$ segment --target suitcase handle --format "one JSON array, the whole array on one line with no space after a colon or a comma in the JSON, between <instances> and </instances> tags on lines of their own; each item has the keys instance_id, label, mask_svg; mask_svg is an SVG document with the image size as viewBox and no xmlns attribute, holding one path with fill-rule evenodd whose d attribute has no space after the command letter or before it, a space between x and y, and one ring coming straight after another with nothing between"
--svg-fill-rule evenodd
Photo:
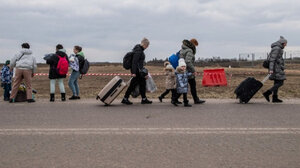
<instances>
[{"instance_id":1,"label":"suitcase handle","mask_svg":"<svg viewBox=\"0 0 300 168\"><path fill-rule=\"evenodd\" d=\"M271 75L272 74L268 74L262 81L263 84L268 80Z\"/></svg>"},{"instance_id":2,"label":"suitcase handle","mask_svg":"<svg viewBox=\"0 0 300 168\"><path fill-rule=\"evenodd\" d=\"M112 97L113 97L113 96L118 90L117 89L109 96ZM120 87L119 85L118 87Z\"/></svg>"}]
</instances>

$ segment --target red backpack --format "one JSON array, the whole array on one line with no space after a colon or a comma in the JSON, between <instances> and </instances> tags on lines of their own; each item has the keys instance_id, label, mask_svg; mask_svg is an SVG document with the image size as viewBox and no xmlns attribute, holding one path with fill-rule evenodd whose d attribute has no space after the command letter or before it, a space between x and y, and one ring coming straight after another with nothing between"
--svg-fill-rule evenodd
<instances>
[{"instance_id":1,"label":"red backpack","mask_svg":"<svg viewBox=\"0 0 300 168\"><path fill-rule=\"evenodd\" d=\"M68 62L66 58L67 57L62 57L58 55L57 55L59 59L56 70L58 71L56 72L60 75L66 75L68 72L69 63Z\"/></svg>"}]
</instances>

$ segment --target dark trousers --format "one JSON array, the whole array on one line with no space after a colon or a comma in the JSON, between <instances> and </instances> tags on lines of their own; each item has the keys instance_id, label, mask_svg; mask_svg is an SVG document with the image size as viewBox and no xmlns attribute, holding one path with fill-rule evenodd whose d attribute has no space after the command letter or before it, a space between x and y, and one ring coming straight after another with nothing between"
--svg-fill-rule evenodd
<instances>
[{"instance_id":1,"label":"dark trousers","mask_svg":"<svg viewBox=\"0 0 300 168\"><path fill-rule=\"evenodd\" d=\"M195 78L191 78L193 79L188 79L188 83L189 83L192 96L194 101L197 101L199 99L197 95L196 82Z\"/></svg>"},{"instance_id":2,"label":"dark trousers","mask_svg":"<svg viewBox=\"0 0 300 168\"><path fill-rule=\"evenodd\" d=\"M139 86L140 93L142 98L146 98L146 80L145 78L140 76L135 76L137 77L132 78L130 85L127 90L125 94L124 98L129 98L130 95L132 91L134 91L135 88L138 84Z\"/></svg>"},{"instance_id":3,"label":"dark trousers","mask_svg":"<svg viewBox=\"0 0 300 168\"><path fill-rule=\"evenodd\" d=\"M9 84L5 83L4 84L4 88L3 86L4 92L4 100L9 100L10 96L11 86L10 82Z\"/></svg>"},{"instance_id":4,"label":"dark trousers","mask_svg":"<svg viewBox=\"0 0 300 168\"><path fill-rule=\"evenodd\" d=\"M274 84L272 88L268 90L274 93L272 94L274 95L278 95L278 90L282 85L283 87L284 81L285 80L274 80Z\"/></svg>"},{"instance_id":5,"label":"dark trousers","mask_svg":"<svg viewBox=\"0 0 300 168\"><path fill-rule=\"evenodd\" d=\"M165 92L162 93L160 97L162 98L166 98L164 97L170 93L171 90L172 96L172 101L174 97L175 98L177 93L176 90L177 89L166 89Z\"/></svg>"},{"instance_id":6,"label":"dark trousers","mask_svg":"<svg viewBox=\"0 0 300 168\"><path fill-rule=\"evenodd\" d=\"M183 102L186 104L189 102L187 98L187 93L181 93L183 94L177 93L176 101L177 100L179 99L182 94L183 96Z\"/></svg>"}]
</instances>

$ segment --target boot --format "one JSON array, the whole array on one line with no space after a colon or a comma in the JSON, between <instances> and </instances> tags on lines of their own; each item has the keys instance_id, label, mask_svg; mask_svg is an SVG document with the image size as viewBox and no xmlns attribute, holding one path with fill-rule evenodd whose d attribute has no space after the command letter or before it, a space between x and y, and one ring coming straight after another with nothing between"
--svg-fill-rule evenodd
<instances>
[{"instance_id":1,"label":"boot","mask_svg":"<svg viewBox=\"0 0 300 168\"><path fill-rule=\"evenodd\" d=\"M184 101L184 107L192 107L192 105L190 105L188 101Z\"/></svg>"},{"instance_id":2,"label":"boot","mask_svg":"<svg viewBox=\"0 0 300 168\"><path fill-rule=\"evenodd\" d=\"M177 102L172 100L171 102L174 106L178 106L178 103Z\"/></svg>"},{"instance_id":3,"label":"boot","mask_svg":"<svg viewBox=\"0 0 300 168\"><path fill-rule=\"evenodd\" d=\"M164 97L160 96L158 97L158 98L161 103L163 98Z\"/></svg>"},{"instance_id":4,"label":"boot","mask_svg":"<svg viewBox=\"0 0 300 168\"><path fill-rule=\"evenodd\" d=\"M267 90L267 91L263 93L263 95L268 102L270 102L270 98L268 97L273 93L271 91Z\"/></svg>"},{"instance_id":5,"label":"boot","mask_svg":"<svg viewBox=\"0 0 300 168\"><path fill-rule=\"evenodd\" d=\"M143 98L141 102L141 104L152 104L152 101L148 100L147 98Z\"/></svg>"},{"instance_id":6,"label":"boot","mask_svg":"<svg viewBox=\"0 0 300 168\"><path fill-rule=\"evenodd\" d=\"M275 103L282 103L283 101L279 99L278 100L278 95L273 95L273 99L272 102Z\"/></svg>"},{"instance_id":7,"label":"boot","mask_svg":"<svg viewBox=\"0 0 300 168\"><path fill-rule=\"evenodd\" d=\"M50 102L54 102L55 100L55 94L50 94Z\"/></svg>"},{"instance_id":8,"label":"boot","mask_svg":"<svg viewBox=\"0 0 300 168\"><path fill-rule=\"evenodd\" d=\"M205 100L202 100L198 98L199 99L194 100L194 104L201 104L205 103Z\"/></svg>"},{"instance_id":9,"label":"boot","mask_svg":"<svg viewBox=\"0 0 300 168\"><path fill-rule=\"evenodd\" d=\"M66 101L65 94L66 93L61 93L61 101Z\"/></svg>"}]
</instances>

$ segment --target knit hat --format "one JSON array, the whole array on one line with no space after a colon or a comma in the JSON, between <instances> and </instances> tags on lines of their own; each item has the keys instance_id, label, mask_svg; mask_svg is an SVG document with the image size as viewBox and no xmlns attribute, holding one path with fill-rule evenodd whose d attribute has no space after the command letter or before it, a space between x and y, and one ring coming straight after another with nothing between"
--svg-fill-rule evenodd
<instances>
[{"instance_id":1,"label":"knit hat","mask_svg":"<svg viewBox=\"0 0 300 168\"><path fill-rule=\"evenodd\" d=\"M194 38L189 41L196 46L198 46L198 41Z\"/></svg>"},{"instance_id":2,"label":"knit hat","mask_svg":"<svg viewBox=\"0 0 300 168\"><path fill-rule=\"evenodd\" d=\"M170 62L166 61L165 63L164 61L164 67L167 67L165 66L170 65Z\"/></svg>"},{"instance_id":3,"label":"knit hat","mask_svg":"<svg viewBox=\"0 0 300 168\"><path fill-rule=\"evenodd\" d=\"M285 43L286 45L287 41L283 36L280 36L280 39L278 40L281 44Z\"/></svg>"},{"instance_id":4,"label":"knit hat","mask_svg":"<svg viewBox=\"0 0 300 168\"><path fill-rule=\"evenodd\" d=\"M169 64L169 65L166 66L165 70L173 70L173 66Z\"/></svg>"},{"instance_id":5,"label":"knit hat","mask_svg":"<svg viewBox=\"0 0 300 168\"><path fill-rule=\"evenodd\" d=\"M186 64L184 60L185 59L180 58L182 59L179 59L179 63L178 67L182 67L187 65Z\"/></svg>"},{"instance_id":6,"label":"knit hat","mask_svg":"<svg viewBox=\"0 0 300 168\"><path fill-rule=\"evenodd\" d=\"M10 64L10 60L7 60L5 64L5 65L9 65Z\"/></svg>"}]
</instances>

